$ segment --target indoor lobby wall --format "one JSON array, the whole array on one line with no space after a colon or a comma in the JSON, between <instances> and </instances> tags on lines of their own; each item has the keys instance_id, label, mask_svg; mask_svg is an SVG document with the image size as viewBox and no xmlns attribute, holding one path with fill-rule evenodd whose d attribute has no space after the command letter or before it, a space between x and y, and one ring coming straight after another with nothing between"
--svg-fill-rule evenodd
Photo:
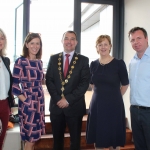
<instances>
[{"instance_id":1,"label":"indoor lobby wall","mask_svg":"<svg viewBox=\"0 0 150 150\"><path fill-rule=\"evenodd\" d=\"M132 57L134 56L135 52L132 48L128 38L128 31L132 28L136 26L142 27L146 29L148 33L148 34L150 37L150 22L148 18L149 18L150 11L149 7L150 5L150 1L148 0L124 0L125 6L125 12L124 29L124 59L126 63L127 67L128 70L129 66L129 63ZM128 88L127 92L124 96L124 101L126 113L126 117L128 118L129 126L131 129L130 122L130 113L129 109L130 105L130 101L129 96L130 92L130 88ZM150 42L150 38L149 38L149 42Z\"/></svg>"}]
</instances>

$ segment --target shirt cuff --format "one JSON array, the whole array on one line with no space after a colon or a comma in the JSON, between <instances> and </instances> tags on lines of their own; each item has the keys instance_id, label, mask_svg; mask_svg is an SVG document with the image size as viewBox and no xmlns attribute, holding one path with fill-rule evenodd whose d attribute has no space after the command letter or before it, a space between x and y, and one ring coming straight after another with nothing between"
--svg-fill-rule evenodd
<instances>
[{"instance_id":1,"label":"shirt cuff","mask_svg":"<svg viewBox=\"0 0 150 150\"><path fill-rule=\"evenodd\" d=\"M66 99L66 101L68 104L69 105L68 101Z\"/></svg>"}]
</instances>

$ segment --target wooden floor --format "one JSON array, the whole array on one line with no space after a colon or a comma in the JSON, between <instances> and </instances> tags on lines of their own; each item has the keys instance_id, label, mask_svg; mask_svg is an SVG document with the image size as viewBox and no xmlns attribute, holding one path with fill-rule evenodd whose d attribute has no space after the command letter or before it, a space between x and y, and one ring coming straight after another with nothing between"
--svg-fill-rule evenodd
<instances>
[{"instance_id":1,"label":"wooden floor","mask_svg":"<svg viewBox=\"0 0 150 150\"><path fill-rule=\"evenodd\" d=\"M52 150L53 144L53 138L51 124L49 116L47 116L45 117L45 121L46 125L45 123L46 134L44 136L43 134L41 138L37 143L36 141L35 148L34 150ZM94 150L94 144L87 144L86 141L86 128L87 120L87 116L86 114L83 118L82 122L81 137L81 149L84 150ZM135 150L134 145L132 139L132 131L130 129L126 128L126 143L124 147L120 147L120 150ZM70 136L68 126L65 131L64 138L64 144L65 150L69 150L70 144ZM104 150L108 150L107 148Z\"/></svg>"}]
</instances>

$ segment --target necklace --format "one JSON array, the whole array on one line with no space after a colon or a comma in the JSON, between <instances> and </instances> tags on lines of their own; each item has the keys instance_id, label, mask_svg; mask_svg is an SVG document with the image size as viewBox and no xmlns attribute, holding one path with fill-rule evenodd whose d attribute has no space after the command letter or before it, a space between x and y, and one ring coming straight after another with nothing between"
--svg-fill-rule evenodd
<instances>
[{"instance_id":1,"label":"necklace","mask_svg":"<svg viewBox=\"0 0 150 150\"><path fill-rule=\"evenodd\" d=\"M100 63L103 67L105 64L104 64L100 62Z\"/></svg>"},{"instance_id":2,"label":"necklace","mask_svg":"<svg viewBox=\"0 0 150 150\"><path fill-rule=\"evenodd\" d=\"M110 57L104 60L103 58L103 62L99 57L99 63L103 66L109 63L110 62L112 62L110 61L114 58L110 56L108 56Z\"/></svg>"},{"instance_id":3,"label":"necklace","mask_svg":"<svg viewBox=\"0 0 150 150\"><path fill-rule=\"evenodd\" d=\"M73 61L73 63L69 72L69 73L65 79L64 81L62 78L62 72L63 74L61 67L61 58L63 53L60 53L58 59L58 69L60 77L61 83L61 87L62 85L61 90L62 92L61 97L64 97L63 91L65 90L65 84L67 84L69 79L71 78L71 73L72 75L73 70L75 67L76 62L78 59L78 57L76 56Z\"/></svg>"}]
</instances>

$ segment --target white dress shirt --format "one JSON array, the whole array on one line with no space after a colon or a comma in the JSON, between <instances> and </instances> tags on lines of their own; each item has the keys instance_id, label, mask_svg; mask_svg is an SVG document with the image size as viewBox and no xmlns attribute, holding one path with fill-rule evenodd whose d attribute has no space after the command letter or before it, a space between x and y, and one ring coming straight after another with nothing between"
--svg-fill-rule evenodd
<instances>
[{"instance_id":1,"label":"white dress shirt","mask_svg":"<svg viewBox=\"0 0 150 150\"><path fill-rule=\"evenodd\" d=\"M7 98L8 97L8 93L10 86L10 76L8 71L4 63L3 62L1 56L0 58L0 100L3 100Z\"/></svg>"}]
</instances>

